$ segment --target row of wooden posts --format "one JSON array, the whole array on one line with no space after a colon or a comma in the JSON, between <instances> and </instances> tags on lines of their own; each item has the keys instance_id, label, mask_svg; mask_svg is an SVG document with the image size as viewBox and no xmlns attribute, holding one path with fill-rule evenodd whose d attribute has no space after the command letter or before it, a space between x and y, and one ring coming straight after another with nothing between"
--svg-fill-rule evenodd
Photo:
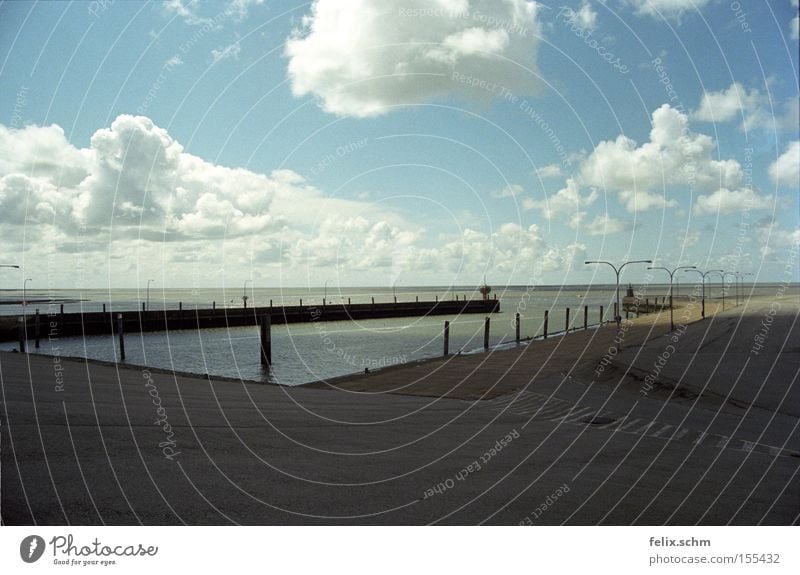
<instances>
[{"instance_id":1,"label":"row of wooden posts","mask_svg":"<svg viewBox=\"0 0 800 575\"><path fill-rule=\"evenodd\" d=\"M443 342L443 356L449 355L449 337L450 321L444 321ZM484 351L489 349L490 329L490 317L486 317L484 321L483 347ZM515 333L515 341L518 345L521 342L520 313L515 313L514 321ZM550 317L549 310L545 310L544 314L542 339L547 340L549 332L549 321ZM570 309L568 306L565 310L565 325L563 333L567 333L580 328L570 327ZM583 309L583 329L586 330L589 326L589 306L585 305ZM605 323L604 316L604 305L599 306L599 324L592 324L601 326ZM638 306L635 306L633 312L638 317L640 313ZM630 317L631 309L625 309L626 319ZM617 304L614 302L614 318L617 314ZM649 309L649 300L646 301L645 310ZM665 305L665 297L662 301L662 305ZM658 305L657 297L654 304Z\"/></svg>"},{"instance_id":2,"label":"row of wooden posts","mask_svg":"<svg viewBox=\"0 0 800 575\"><path fill-rule=\"evenodd\" d=\"M272 365L271 334L271 315L265 314L259 317L260 337L260 364L267 366ZM126 357L125 350L123 315L118 312L116 320L120 359L124 361ZM25 352L26 330L24 319L19 317L19 340L20 352ZM443 356L449 355L449 337L450 321L444 321L443 340ZM484 323L483 346L484 350L489 350L490 326L490 317L486 317ZM38 308L35 314L34 331L36 348L40 348L40 316ZM514 322L516 344L521 342L521 330L520 313L515 313ZM549 332L549 310L544 310L544 317L542 338L547 340ZM564 334L577 328L570 328L570 309L568 306L565 310L565 323ZM583 329L589 329L589 306L585 305L583 309ZM604 306L600 305L599 310L599 326L604 324ZM614 316L617 316L617 304L614 302ZM637 306L634 311L638 318L639 312ZM626 311L626 318L630 313L630 307ZM645 309L649 309L649 302L647 302Z\"/></svg>"}]
</instances>

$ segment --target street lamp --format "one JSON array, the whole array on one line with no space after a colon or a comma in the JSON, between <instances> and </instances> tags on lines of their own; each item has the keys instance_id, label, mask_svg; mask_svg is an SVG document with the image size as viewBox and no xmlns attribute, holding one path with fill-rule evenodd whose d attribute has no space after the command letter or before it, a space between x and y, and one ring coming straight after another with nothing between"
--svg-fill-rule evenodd
<instances>
[{"instance_id":1,"label":"street lamp","mask_svg":"<svg viewBox=\"0 0 800 575\"><path fill-rule=\"evenodd\" d=\"M679 270L686 269L696 269L696 266L680 266L671 270L665 267L649 267L646 269L658 269L666 271L669 275L670 279L670 287L669 291L670 307L670 317L671 331L675 329L674 325L673 304L673 277L675 273Z\"/></svg>"},{"instance_id":2,"label":"street lamp","mask_svg":"<svg viewBox=\"0 0 800 575\"><path fill-rule=\"evenodd\" d=\"M155 281L152 279L148 279L147 281L146 294L146 305L145 307L146 311L149 311L149 299L150 287L150 283Z\"/></svg>"},{"instance_id":3,"label":"street lamp","mask_svg":"<svg viewBox=\"0 0 800 575\"><path fill-rule=\"evenodd\" d=\"M743 278L746 276L753 276L756 274L749 272L736 272L740 282L741 288L741 296L742 302L744 299L744 291Z\"/></svg>"},{"instance_id":4,"label":"street lamp","mask_svg":"<svg viewBox=\"0 0 800 575\"><path fill-rule=\"evenodd\" d=\"M711 270L705 273L716 273L720 276L721 280L721 285L722 307L723 312L725 308L725 288L724 284L725 270Z\"/></svg>"},{"instance_id":5,"label":"street lamp","mask_svg":"<svg viewBox=\"0 0 800 575\"><path fill-rule=\"evenodd\" d=\"M605 264L610 266L615 271L616 277L616 315L615 320L617 324L617 329L619 330L621 326L621 311L619 293L619 280L621 271L626 265L636 263L646 263L651 264L653 260L637 260L633 261L628 261L619 266L618 268L608 261L585 261L585 264Z\"/></svg>"},{"instance_id":6,"label":"street lamp","mask_svg":"<svg viewBox=\"0 0 800 575\"><path fill-rule=\"evenodd\" d=\"M736 296L736 306L738 306L738 291L737 276L738 272L724 272L723 277L723 311L724 309L724 295L726 287L724 283L724 276L731 276L734 278L734 282L736 287L737 288L735 292Z\"/></svg>"},{"instance_id":7,"label":"street lamp","mask_svg":"<svg viewBox=\"0 0 800 575\"><path fill-rule=\"evenodd\" d=\"M242 301L243 299L243 305L245 309L247 307L247 303L248 297L246 294L247 283L253 281L250 279L246 279L244 283Z\"/></svg>"},{"instance_id":8,"label":"street lamp","mask_svg":"<svg viewBox=\"0 0 800 575\"><path fill-rule=\"evenodd\" d=\"M701 317L705 319L705 278L707 274L712 273L722 273L724 270L710 270L703 272L695 268L686 271L693 271L697 273L701 276L702 288L701 313Z\"/></svg>"}]
</instances>

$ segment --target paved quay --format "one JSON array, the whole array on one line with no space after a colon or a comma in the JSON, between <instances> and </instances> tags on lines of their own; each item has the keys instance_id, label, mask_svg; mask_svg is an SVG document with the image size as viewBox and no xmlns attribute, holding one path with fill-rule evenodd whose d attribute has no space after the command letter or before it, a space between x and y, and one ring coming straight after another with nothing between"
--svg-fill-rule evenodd
<instances>
[{"instance_id":1,"label":"paved quay","mask_svg":"<svg viewBox=\"0 0 800 575\"><path fill-rule=\"evenodd\" d=\"M492 353L451 357L298 388L205 379L133 367L6 353L0 354L1 418L0 514L4 524L523 524L542 525L571 524L798 524L800 518L800 398L796 388L800 347L796 325L800 301L794 293L780 299L760 298L723 311L707 306L708 317L700 322L694 305L674 310L680 331L670 332L668 313L645 315L626 325L620 350L613 325ZM765 317L770 317L768 334L763 335Z\"/></svg>"}]
</instances>

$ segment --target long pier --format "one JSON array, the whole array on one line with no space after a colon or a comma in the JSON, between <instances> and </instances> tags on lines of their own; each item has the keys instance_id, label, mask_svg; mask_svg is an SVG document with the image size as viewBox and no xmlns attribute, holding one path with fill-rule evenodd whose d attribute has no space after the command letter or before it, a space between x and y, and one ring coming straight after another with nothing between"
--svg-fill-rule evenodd
<instances>
[{"instance_id":1,"label":"long pier","mask_svg":"<svg viewBox=\"0 0 800 575\"><path fill-rule=\"evenodd\" d=\"M270 316L272 325L324 321L360 320L435 315L480 314L500 312L500 302L496 299L481 300L450 300L444 301L341 304L323 304L229 308L179 309L143 311L120 311L69 313L28 313L23 326L19 316L0 316L0 341L17 341L23 333L26 340L34 340L38 338L115 334L121 321L124 332L143 332L249 326L258 325L260 318L266 315Z\"/></svg>"}]
</instances>

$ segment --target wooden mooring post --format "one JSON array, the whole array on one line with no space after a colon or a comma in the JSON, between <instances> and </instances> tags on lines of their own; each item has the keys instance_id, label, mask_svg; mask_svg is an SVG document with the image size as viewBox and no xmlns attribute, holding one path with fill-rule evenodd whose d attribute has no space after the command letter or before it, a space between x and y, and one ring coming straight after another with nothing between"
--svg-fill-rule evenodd
<instances>
[{"instance_id":1,"label":"wooden mooring post","mask_svg":"<svg viewBox=\"0 0 800 575\"><path fill-rule=\"evenodd\" d=\"M271 366L272 362L271 345L271 316L266 314L261 316L260 321L260 361L261 365Z\"/></svg>"},{"instance_id":2,"label":"wooden mooring post","mask_svg":"<svg viewBox=\"0 0 800 575\"><path fill-rule=\"evenodd\" d=\"M565 311L565 333L568 333L570 328L570 309L568 306Z\"/></svg>"},{"instance_id":3,"label":"wooden mooring post","mask_svg":"<svg viewBox=\"0 0 800 575\"><path fill-rule=\"evenodd\" d=\"M584 330L588 329L588 305L584 305L584 319L583 326Z\"/></svg>"},{"instance_id":4,"label":"wooden mooring post","mask_svg":"<svg viewBox=\"0 0 800 575\"><path fill-rule=\"evenodd\" d=\"M483 344L484 350L488 350L489 348L490 323L490 318L486 316L484 326L484 333Z\"/></svg>"},{"instance_id":5,"label":"wooden mooring post","mask_svg":"<svg viewBox=\"0 0 800 575\"><path fill-rule=\"evenodd\" d=\"M600 305L599 316L599 323L601 327L604 323L604 306L602 305Z\"/></svg>"},{"instance_id":6,"label":"wooden mooring post","mask_svg":"<svg viewBox=\"0 0 800 575\"><path fill-rule=\"evenodd\" d=\"M23 315L18 318L18 337L19 353L26 353L26 345L25 323L25 319Z\"/></svg>"},{"instance_id":7,"label":"wooden mooring post","mask_svg":"<svg viewBox=\"0 0 800 575\"><path fill-rule=\"evenodd\" d=\"M40 313L38 307L35 311L35 322L34 326L35 344L35 348L38 349L40 348Z\"/></svg>"},{"instance_id":8,"label":"wooden mooring post","mask_svg":"<svg viewBox=\"0 0 800 575\"><path fill-rule=\"evenodd\" d=\"M443 337L444 341L443 348L443 355L445 356L449 355L449 334L450 322L445 320L444 324L444 328Z\"/></svg>"},{"instance_id":9,"label":"wooden mooring post","mask_svg":"<svg viewBox=\"0 0 800 575\"><path fill-rule=\"evenodd\" d=\"M547 340L548 334L548 326L549 314L549 310L545 310L544 313L543 335L543 339Z\"/></svg>"},{"instance_id":10,"label":"wooden mooring post","mask_svg":"<svg viewBox=\"0 0 800 575\"><path fill-rule=\"evenodd\" d=\"M515 313L514 326L515 324L515 339L517 344L521 343L520 342L520 315L519 313Z\"/></svg>"},{"instance_id":11,"label":"wooden mooring post","mask_svg":"<svg viewBox=\"0 0 800 575\"><path fill-rule=\"evenodd\" d=\"M117 329L119 341L119 346L120 356L121 360L125 360L124 328L123 316L120 312L117 316Z\"/></svg>"}]
</instances>

